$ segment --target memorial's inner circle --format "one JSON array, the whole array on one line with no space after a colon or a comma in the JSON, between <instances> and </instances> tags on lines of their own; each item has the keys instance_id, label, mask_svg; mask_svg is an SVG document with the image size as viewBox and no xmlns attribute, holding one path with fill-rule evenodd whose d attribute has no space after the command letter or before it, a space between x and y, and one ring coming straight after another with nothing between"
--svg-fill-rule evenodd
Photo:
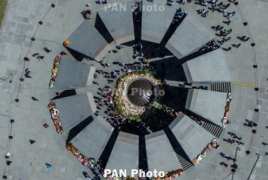
<instances>
[{"instance_id":1,"label":"memorial's inner circle","mask_svg":"<svg viewBox=\"0 0 268 180\"><path fill-rule=\"evenodd\" d=\"M149 104L152 100L154 96L154 87L152 83L148 80L144 78L140 78L133 81L128 85L127 92L127 97L129 101L133 104L137 106L145 106Z\"/></svg>"}]
</instances>

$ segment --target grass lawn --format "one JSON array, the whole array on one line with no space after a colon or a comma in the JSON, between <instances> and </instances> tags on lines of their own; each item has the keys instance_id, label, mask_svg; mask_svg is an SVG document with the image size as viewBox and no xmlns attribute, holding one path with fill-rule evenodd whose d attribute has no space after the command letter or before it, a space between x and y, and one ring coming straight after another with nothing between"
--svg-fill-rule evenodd
<instances>
[{"instance_id":1,"label":"grass lawn","mask_svg":"<svg viewBox=\"0 0 268 180\"><path fill-rule=\"evenodd\" d=\"M2 21L4 17L5 10L7 3L8 0L0 0L0 28L2 24Z\"/></svg>"}]
</instances>

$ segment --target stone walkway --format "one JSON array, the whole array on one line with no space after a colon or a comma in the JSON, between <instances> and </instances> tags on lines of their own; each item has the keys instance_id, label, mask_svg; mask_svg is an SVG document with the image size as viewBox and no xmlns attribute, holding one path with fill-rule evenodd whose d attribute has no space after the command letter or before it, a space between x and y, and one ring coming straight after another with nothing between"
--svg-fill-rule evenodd
<instances>
[{"instance_id":1,"label":"stone walkway","mask_svg":"<svg viewBox=\"0 0 268 180\"><path fill-rule=\"evenodd\" d=\"M0 43L0 142L0 166L3 172L5 168L5 161L4 156L7 151L7 142L10 126L9 119L15 119L12 131L13 137L10 148L12 165L7 168L13 179L29 180L44 179L51 179L55 180L68 179L83 180L82 171L87 170L65 148L64 138L56 133L47 108L48 101L55 96L55 92L47 90L54 57L63 49L62 43L76 28L83 20L80 12L87 9L85 5L90 1L93 16L100 9L105 7L101 5L96 5L93 0L82 0L78 1L66 0L55 1L56 7L47 12L54 1L35 0L9 0L1 30ZM226 168L218 164L223 160L218 153L222 152L227 153L231 156L235 156L236 150L235 145L227 144L221 140L228 137L227 131L234 132L243 137L244 146L240 146L241 150L237 152L237 159L238 169L233 178L239 180L246 180L257 158L256 153L260 153L260 158L250 179L263 180L268 179L268 170L267 157L263 155L268 151L261 143L268 142L266 123L268 116L268 88L267 84L268 72L268 53L267 49L268 39L268 2L264 0L244 0L239 2L239 6L248 24L251 35L256 43L257 80L254 75L253 60L254 55L249 41L241 45L238 49L234 48L230 51L226 52L228 64L230 69L232 81L240 84L232 86L233 99L229 118L232 124L227 127L219 140L221 145L220 149L211 152L200 164L186 172L180 179L191 180L214 180L223 179L230 174L230 167ZM232 43L236 44L240 43L236 36L249 35L236 8L232 3L227 12L237 11L236 15L231 18L232 22L229 26L224 25L227 29L232 28L231 41L226 43L223 47L229 47ZM206 19L201 17L194 10L204 8L198 5L186 3L182 8L195 17L207 27L220 24L225 18L218 12L210 12ZM20 83L19 79L22 74L24 63L23 58L27 52L31 42L30 38L34 35L37 28L36 38L29 53L30 63L25 63L25 67L30 69L32 78ZM257 134L252 137L251 128L242 125L246 119L255 120L258 118ZM37 52L45 56L44 60L39 61L30 55ZM258 105L256 108L256 92L253 88L258 81ZM47 55L42 49L46 46L53 50ZM124 0L107 0L113 3L127 2ZM42 25L38 27L38 22L47 14ZM251 149L251 155L245 156L245 150ZM118 56L111 54L110 61L114 61ZM32 95L40 100L36 102L31 101ZM42 127L45 122L51 126L47 129ZM131 53L131 49L121 51L126 54ZM53 168L47 169L45 163L51 164ZM29 139L37 140L30 146ZM18 92L20 103L15 102ZM163 0L155 0L155 3L163 3ZM259 109L258 113L253 112L255 108ZM225 179L232 179L231 175ZM90 20L94 23L94 17ZM179 7L177 2L175 7ZM222 1L227 4L226 0Z\"/></svg>"}]
</instances>

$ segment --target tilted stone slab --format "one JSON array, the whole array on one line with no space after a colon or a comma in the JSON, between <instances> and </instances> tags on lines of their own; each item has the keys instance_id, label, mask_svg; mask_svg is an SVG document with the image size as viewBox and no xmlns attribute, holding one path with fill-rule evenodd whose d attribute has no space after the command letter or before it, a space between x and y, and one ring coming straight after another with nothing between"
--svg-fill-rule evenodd
<instances>
[{"instance_id":1,"label":"tilted stone slab","mask_svg":"<svg viewBox=\"0 0 268 180\"><path fill-rule=\"evenodd\" d=\"M85 63L70 59L64 56L63 56L60 63L55 84L54 83L53 89L63 90L72 89L88 86L91 86L94 78L95 69L96 68Z\"/></svg>"},{"instance_id":2,"label":"tilted stone slab","mask_svg":"<svg viewBox=\"0 0 268 180\"><path fill-rule=\"evenodd\" d=\"M174 16L176 12L176 8L159 4L152 3L145 1L143 1L142 16L142 40L148 41L156 43L160 43L163 38L165 35L173 20ZM153 5L156 5L156 7L164 6L164 11L159 11L159 7L155 12L154 10L150 11L149 11L148 7L152 7L153 9Z\"/></svg>"},{"instance_id":3,"label":"tilted stone slab","mask_svg":"<svg viewBox=\"0 0 268 180\"><path fill-rule=\"evenodd\" d=\"M168 172L166 171L176 170L182 167L171 145L169 140L166 135L164 131L162 130L145 136L146 142L146 147L147 157L148 167L149 171L153 171L155 169L158 171L163 171Z\"/></svg>"},{"instance_id":4,"label":"tilted stone slab","mask_svg":"<svg viewBox=\"0 0 268 180\"><path fill-rule=\"evenodd\" d=\"M183 64L183 67L186 77L188 83L196 82L201 83L205 83L210 82L208 83L215 82L230 82L231 80L229 68L226 61L226 57L221 48L213 51L193 59Z\"/></svg>"},{"instance_id":5,"label":"tilted stone slab","mask_svg":"<svg viewBox=\"0 0 268 180\"><path fill-rule=\"evenodd\" d=\"M184 150L188 157L192 160L197 157L211 141L215 137L201 126L195 122L190 118L184 114L179 114L176 118L169 126L171 130L177 139Z\"/></svg>"},{"instance_id":6,"label":"tilted stone slab","mask_svg":"<svg viewBox=\"0 0 268 180\"><path fill-rule=\"evenodd\" d=\"M102 153L112 133L112 126L109 125L103 118L99 117L96 117L90 124L71 140L71 143L88 158L92 157L98 160Z\"/></svg>"},{"instance_id":7,"label":"tilted stone slab","mask_svg":"<svg viewBox=\"0 0 268 180\"><path fill-rule=\"evenodd\" d=\"M166 45L166 48L174 54L177 58L181 58L199 50L199 49L214 38L214 35L204 27L203 27L201 23L200 23L188 14L184 19L183 21L176 30L169 40Z\"/></svg>"},{"instance_id":8,"label":"tilted stone slab","mask_svg":"<svg viewBox=\"0 0 268 180\"><path fill-rule=\"evenodd\" d=\"M59 115L62 127L65 132L69 130L84 120L96 111L96 106L92 93L83 93L85 94L81 94L63 98L57 99L52 101L56 103L56 107L59 111Z\"/></svg>"},{"instance_id":9,"label":"tilted stone slab","mask_svg":"<svg viewBox=\"0 0 268 180\"><path fill-rule=\"evenodd\" d=\"M128 133L120 132L120 133L117 138L116 142L114 146L109 159L106 166L106 169L117 170L117 173L118 171L123 169L127 171L127 175L131 175L131 170L134 169L138 169L139 153L139 136L130 134Z\"/></svg>"},{"instance_id":10,"label":"tilted stone slab","mask_svg":"<svg viewBox=\"0 0 268 180\"><path fill-rule=\"evenodd\" d=\"M96 28L87 20L84 20L80 25L71 35L68 39L70 43L67 47L84 55L88 57L92 58L96 60L100 60L107 54L110 49L110 46Z\"/></svg>"},{"instance_id":11,"label":"tilted stone slab","mask_svg":"<svg viewBox=\"0 0 268 180\"><path fill-rule=\"evenodd\" d=\"M120 44L125 42L132 41L135 39L134 34L133 17L132 12L132 4L133 3L129 2L127 3L113 4L112 3L110 8L105 8L104 10L98 11L98 14L101 19L111 35L117 44Z\"/></svg>"},{"instance_id":12,"label":"tilted stone slab","mask_svg":"<svg viewBox=\"0 0 268 180\"><path fill-rule=\"evenodd\" d=\"M219 127L223 127L221 121L224 115L225 110L227 93L206 90L194 89L189 89L189 91L187 97L186 104L185 108L201 116L215 124L221 126Z\"/></svg>"}]
</instances>

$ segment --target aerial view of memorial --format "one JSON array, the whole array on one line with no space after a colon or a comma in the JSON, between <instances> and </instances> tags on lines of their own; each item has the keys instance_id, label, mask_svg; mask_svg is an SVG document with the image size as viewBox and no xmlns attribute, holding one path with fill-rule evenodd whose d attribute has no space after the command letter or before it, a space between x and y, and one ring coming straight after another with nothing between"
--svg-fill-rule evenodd
<instances>
[{"instance_id":1,"label":"aerial view of memorial","mask_svg":"<svg viewBox=\"0 0 268 180\"><path fill-rule=\"evenodd\" d=\"M268 122L268 0L94 0L1 0L0 5L0 135L0 167L2 171L1 179L32 180L169 180L175 179L190 180L268 180Z\"/></svg>"}]
</instances>

